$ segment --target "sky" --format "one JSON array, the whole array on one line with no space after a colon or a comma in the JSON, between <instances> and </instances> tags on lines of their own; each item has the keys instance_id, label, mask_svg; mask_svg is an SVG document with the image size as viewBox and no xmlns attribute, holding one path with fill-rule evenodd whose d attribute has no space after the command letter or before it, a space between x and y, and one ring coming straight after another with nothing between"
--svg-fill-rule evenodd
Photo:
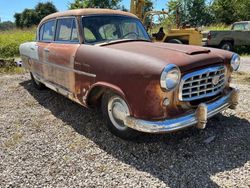
<instances>
[{"instance_id":1,"label":"sky","mask_svg":"<svg viewBox=\"0 0 250 188\"><path fill-rule=\"evenodd\" d=\"M59 11L67 10L67 7L68 3L75 1L73 0L0 0L0 18L2 22L10 20L10 21L14 21L13 15L17 12L21 12L26 8L34 8L37 3L40 2L45 2L49 1L53 2L56 7ZM166 6L167 0L153 0L154 4L154 9L157 10L161 10L164 8L165 10ZM122 0L121 5L124 5L128 10L130 6L130 0Z\"/></svg>"}]
</instances>

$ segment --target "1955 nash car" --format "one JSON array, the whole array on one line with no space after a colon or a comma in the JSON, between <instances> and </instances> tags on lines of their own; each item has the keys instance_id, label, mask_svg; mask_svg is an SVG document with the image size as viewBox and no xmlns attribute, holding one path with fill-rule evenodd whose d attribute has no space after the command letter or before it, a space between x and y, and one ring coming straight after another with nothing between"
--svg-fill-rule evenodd
<instances>
[{"instance_id":1,"label":"1955 nash car","mask_svg":"<svg viewBox=\"0 0 250 188\"><path fill-rule=\"evenodd\" d=\"M204 130L208 118L213 116L227 108L234 109L238 103L238 91L230 86L232 72L238 70L240 63L240 58L237 54L221 50L185 45L161 43L153 43L142 24L136 16L130 13L115 10L97 9L81 9L55 13L44 18L39 25L37 31L37 41L25 43L20 46L20 52L24 65L29 72L35 87L41 89L45 86L86 107L101 107L104 117L111 132L125 139L134 138L139 132L154 133L165 133L193 126Z\"/></svg>"}]
</instances>

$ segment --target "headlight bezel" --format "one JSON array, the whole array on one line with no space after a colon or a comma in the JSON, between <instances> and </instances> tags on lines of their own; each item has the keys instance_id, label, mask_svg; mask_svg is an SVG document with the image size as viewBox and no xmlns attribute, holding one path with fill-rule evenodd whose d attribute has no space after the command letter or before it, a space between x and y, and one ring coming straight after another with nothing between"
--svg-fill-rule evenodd
<instances>
[{"instance_id":1,"label":"headlight bezel","mask_svg":"<svg viewBox=\"0 0 250 188\"><path fill-rule=\"evenodd\" d=\"M164 69L161 74L160 81L161 88L166 90L169 91L175 90L179 84L181 79L181 73L179 67L173 64L168 64ZM174 76L178 76L176 78L172 77ZM172 74L174 75L169 75Z\"/></svg>"},{"instance_id":2,"label":"headlight bezel","mask_svg":"<svg viewBox=\"0 0 250 188\"><path fill-rule=\"evenodd\" d=\"M232 57L230 61L230 65L233 70L234 71L238 71L239 68L241 63L241 59L239 55L235 53L232 55Z\"/></svg>"}]
</instances>

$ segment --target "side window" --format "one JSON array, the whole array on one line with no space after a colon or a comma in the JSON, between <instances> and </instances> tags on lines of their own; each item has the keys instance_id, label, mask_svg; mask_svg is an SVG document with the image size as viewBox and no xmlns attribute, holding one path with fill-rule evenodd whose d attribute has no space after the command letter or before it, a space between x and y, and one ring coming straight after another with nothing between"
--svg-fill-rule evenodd
<instances>
[{"instance_id":1,"label":"side window","mask_svg":"<svg viewBox=\"0 0 250 188\"><path fill-rule=\"evenodd\" d=\"M105 39L118 39L118 33L115 25L113 24L105 24L107 25L102 25L104 26L100 27L99 32L102 38Z\"/></svg>"},{"instance_id":2,"label":"side window","mask_svg":"<svg viewBox=\"0 0 250 188\"><path fill-rule=\"evenodd\" d=\"M78 35L75 20L74 18L67 18L63 19L58 19L57 26L56 41L78 41Z\"/></svg>"},{"instance_id":3,"label":"side window","mask_svg":"<svg viewBox=\"0 0 250 188\"><path fill-rule=\"evenodd\" d=\"M53 41L55 30L55 20L53 20L51 21L46 22L41 28L40 31L40 40L47 41Z\"/></svg>"},{"instance_id":4,"label":"side window","mask_svg":"<svg viewBox=\"0 0 250 188\"><path fill-rule=\"evenodd\" d=\"M236 24L233 26L233 30L240 31L245 30L245 28L246 24Z\"/></svg>"}]
</instances>

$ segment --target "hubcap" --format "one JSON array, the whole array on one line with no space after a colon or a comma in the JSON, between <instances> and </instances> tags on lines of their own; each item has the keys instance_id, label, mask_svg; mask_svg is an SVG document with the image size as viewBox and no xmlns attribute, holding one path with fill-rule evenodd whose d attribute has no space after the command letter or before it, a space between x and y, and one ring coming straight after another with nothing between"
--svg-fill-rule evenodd
<instances>
[{"instance_id":1,"label":"hubcap","mask_svg":"<svg viewBox=\"0 0 250 188\"><path fill-rule=\"evenodd\" d=\"M129 110L127 105L125 101L119 97L115 96L110 99L108 103L108 114L111 121L115 127L119 130L123 131L127 129L127 126L123 124L125 123L123 122L127 115L128 117L129 115Z\"/></svg>"},{"instance_id":2,"label":"hubcap","mask_svg":"<svg viewBox=\"0 0 250 188\"><path fill-rule=\"evenodd\" d=\"M224 44L222 47L222 49L229 51L230 51L230 45L228 44Z\"/></svg>"}]
</instances>

